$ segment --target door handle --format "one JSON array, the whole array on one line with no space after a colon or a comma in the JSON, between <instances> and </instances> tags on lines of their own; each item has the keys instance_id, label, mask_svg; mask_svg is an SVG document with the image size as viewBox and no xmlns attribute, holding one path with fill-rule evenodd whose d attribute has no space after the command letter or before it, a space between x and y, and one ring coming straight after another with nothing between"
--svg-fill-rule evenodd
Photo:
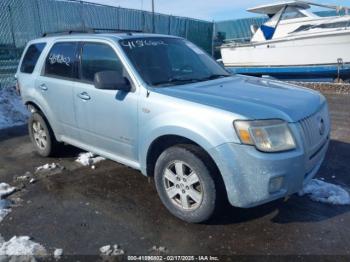
<instances>
[{"instance_id":1,"label":"door handle","mask_svg":"<svg viewBox=\"0 0 350 262\"><path fill-rule=\"evenodd\" d=\"M91 98L87 92L81 92L83 93L79 93L78 96L80 98L84 100L90 100Z\"/></svg>"},{"instance_id":2,"label":"door handle","mask_svg":"<svg viewBox=\"0 0 350 262\"><path fill-rule=\"evenodd\" d=\"M46 91L48 90L48 86L47 88L46 84L42 84L39 86L41 90Z\"/></svg>"}]
</instances>

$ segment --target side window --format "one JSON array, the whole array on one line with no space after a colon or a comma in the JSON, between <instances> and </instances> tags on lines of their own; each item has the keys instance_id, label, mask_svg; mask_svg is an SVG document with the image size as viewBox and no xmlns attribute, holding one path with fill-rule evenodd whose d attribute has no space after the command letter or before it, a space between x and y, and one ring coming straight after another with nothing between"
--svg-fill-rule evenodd
<instances>
[{"instance_id":1,"label":"side window","mask_svg":"<svg viewBox=\"0 0 350 262\"><path fill-rule=\"evenodd\" d=\"M76 59L76 52L78 43L73 42L62 42L54 44L46 59L45 72L46 75L58 76L68 78L75 78L75 72L74 67Z\"/></svg>"},{"instance_id":2,"label":"side window","mask_svg":"<svg viewBox=\"0 0 350 262\"><path fill-rule=\"evenodd\" d=\"M37 62L42 52L45 47L46 43L37 43L29 46L24 57L21 65L20 70L22 73L27 73L31 74L33 72Z\"/></svg>"},{"instance_id":3,"label":"side window","mask_svg":"<svg viewBox=\"0 0 350 262\"><path fill-rule=\"evenodd\" d=\"M96 43L85 43L82 48L81 61L81 76L82 80L89 81L93 81L94 79L95 73L103 71L115 71L122 75L123 75L123 67L121 62L114 51L110 46L104 44Z\"/></svg>"},{"instance_id":4,"label":"side window","mask_svg":"<svg viewBox=\"0 0 350 262\"><path fill-rule=\"evenodd\" d=\"M298 10L292 7L287 7L287 8L283 14L281 18L281 20L287 20L292 19L305 17L305 15L303 14Z\"/></svg>"}]
</instances>

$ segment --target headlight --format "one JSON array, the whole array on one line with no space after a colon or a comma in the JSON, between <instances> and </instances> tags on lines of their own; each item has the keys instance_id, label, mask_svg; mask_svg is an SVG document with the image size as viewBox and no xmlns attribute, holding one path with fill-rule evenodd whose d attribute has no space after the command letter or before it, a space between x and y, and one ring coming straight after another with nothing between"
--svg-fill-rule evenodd
<instances>
[{"instance_id":1,"label":"headlight","mask_svg":"<svg viewBox=\"0 0 350 262\"><path fill-rule=\"evenodd\" d=\"M290 150L295 148L295 142L287 123L282 120L257 120L255 121L235 121L234 124L237 133L242 143L249 145L254 145L258 150L266 152L277 152Z\"/></svg>"}]
</instances>

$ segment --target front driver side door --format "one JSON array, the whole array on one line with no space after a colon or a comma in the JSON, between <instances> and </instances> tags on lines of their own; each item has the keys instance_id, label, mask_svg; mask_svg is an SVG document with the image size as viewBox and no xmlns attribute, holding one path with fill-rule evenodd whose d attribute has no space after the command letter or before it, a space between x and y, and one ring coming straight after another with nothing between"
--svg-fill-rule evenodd
<instances>
[{"instance_id":1,"label":"front driver side door","mask_svg":"<svg viewBox=\"0 0 350 262\"><path fill-rule=\"evenodd\" d=\"M106 43L90 42L86 42L81 44L79 73L80 79L74 89L76 119L80 130L82 142L86 145L85 148L93 148L95 152L104 154L106 156L117 161L122 159L126 162L137 160L137 137L138 127L137 114L138 96L135 88L130 92L114 90L103 90L95 88L93 82L95 73L99 72L112 70L117 72L131 81L123 65L112 46Z\"/></svg>"}]
</instances>

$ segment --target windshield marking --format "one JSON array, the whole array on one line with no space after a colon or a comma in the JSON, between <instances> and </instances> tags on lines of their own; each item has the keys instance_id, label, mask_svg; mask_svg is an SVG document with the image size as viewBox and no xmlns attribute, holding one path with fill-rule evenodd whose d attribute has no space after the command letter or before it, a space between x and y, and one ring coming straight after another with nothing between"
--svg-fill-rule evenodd
<instances>
[{"instance_id":1,"label":"windshield marking","mask_svg":"<svg viewBox=\"0 0 350 262\"><path fill-rule=\"evenodd\" d=\"M52 53L51 55L50 53L49 60L50 64L56 64L54 63L65 64L66 66L70 66L70 57L66 57L62 54L56 54Z\"/></svg>"},{"instance_id":2,"label":"windshield marking","mask_svg":"<svg viewBox=\"0 0 350 262\"><path fill-rule=\"evenodd\" d=\"M167 45L164 41L160 40L149 40L143 39L145 40L131 40L125 41L125 40L121 42L122 45L131 49L137 48L141 48L147 46L152 46Z\"/></svg>"}]
</instances>

